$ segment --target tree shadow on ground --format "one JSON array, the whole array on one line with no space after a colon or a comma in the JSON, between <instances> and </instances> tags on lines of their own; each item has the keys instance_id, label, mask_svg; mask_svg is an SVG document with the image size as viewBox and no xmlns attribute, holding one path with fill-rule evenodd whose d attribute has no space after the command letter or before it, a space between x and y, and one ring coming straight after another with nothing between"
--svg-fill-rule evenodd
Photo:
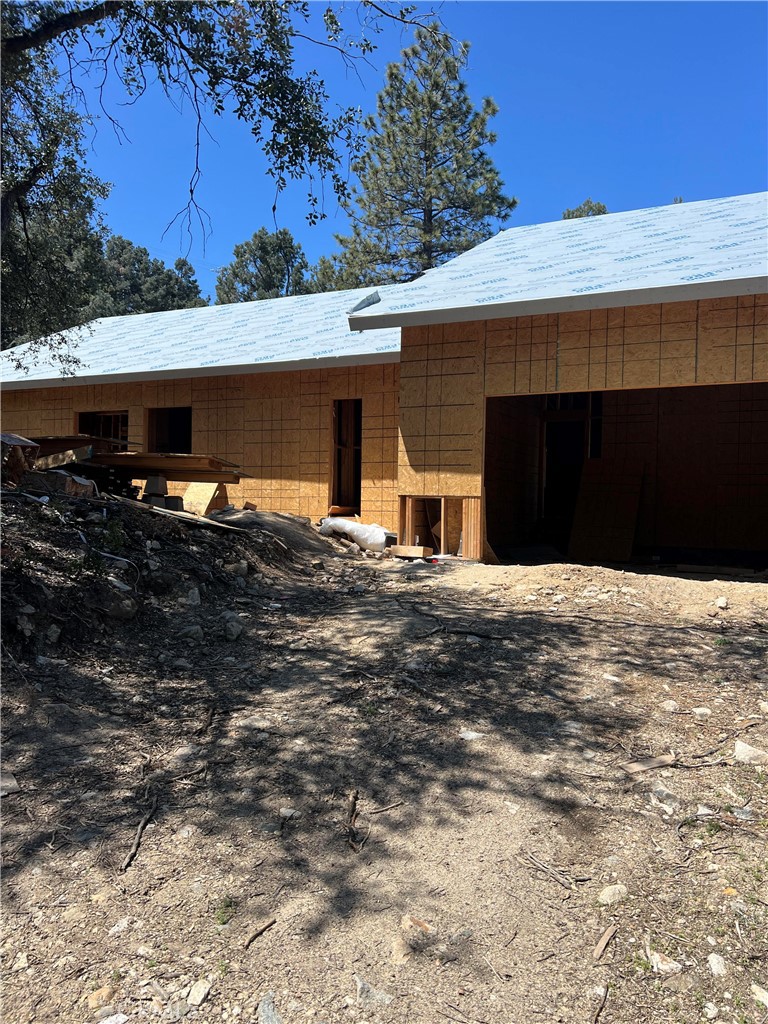
<instances>
[{"instance_id":1,"label":"tree shadow on ground","mask_svg":"<svg viewBox=\"0 0 768 1024\"><path fill-rule=\"evenodd\" d=\"M323 587L305 573L284 573L269 597L243 603L245 633L228 643L210 609L145 607L139 619L97 635L85 654L65 650L62 663L7 667L4 759L18 776L23 792L4 801L8 895L14 901L14 876L22 870L86 852L129 883L137 865L153 885L194 861L201 843L210 851L210 867L229 874L236 863L241 897L262 913L273 912L288 895L312 884L321 893L320 908L303 926L311 934L362 903L384 899L362 866L384 867L416 826L467 825L482 794L558 815L587 842L616 779L615 764L635 754L658 753L633 740L643 722L634 701L633 672L665 681L673 652L677 674L695 680L711 669L711 651L685 626L608 621L551 612L509 610L468 595L445 574L440 591L420 594L407 585L393 589L369 566L337 562ZM120 874L138 826L157 801L135 862ZM178 628L189 620L204 623L203 641L179 639ZM265 874L282 879L278 890L254 893ZM351 821L347 811L351 792L357 791L357 817ZM584 774L591 776L590 797L584 796ZM741 663L752 663L748 647Z\"/></svg>"}]
</instances>

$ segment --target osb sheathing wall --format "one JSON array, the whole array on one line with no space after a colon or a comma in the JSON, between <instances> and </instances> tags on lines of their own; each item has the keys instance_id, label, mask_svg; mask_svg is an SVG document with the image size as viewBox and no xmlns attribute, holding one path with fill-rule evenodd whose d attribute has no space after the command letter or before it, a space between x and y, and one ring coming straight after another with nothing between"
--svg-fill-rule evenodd
<instances>
[{"instance_id":1,"label":"osb sheathing wall","mask_svg":"<svg viewBox=\"0 0 768 1024\"><path fill-rule=\"evenodd\" d=\"M399 494L482 496L485 398L494 396L667 387L768 380L768 295L758 295L440 325L402 329L400 407Z\"/></svg>"},{"instance_id":2,"label":"osb sheathing wall","mask_svg":"<svg viewBox=\"0 0 768 1024\"><path fill-rule=\"evenodd\" d=\"M195 453L215 455L241 466L252 476L237 486L227 485L226 499L238 503L251 500L259 509L299 514L316 519L328 512L332 451L332 402L339 399L362 398L362 517L366 520L397 529L397 458L399 369L397 365L372 366L236 376L203 377L170 381L9 391L3 394L3 429L33 436L70 433L77 429L77 415L81 412L129 411L129 438L143 446L148 409L179 406L192 407L192 448Z\"/></svg>"}]
</instances>

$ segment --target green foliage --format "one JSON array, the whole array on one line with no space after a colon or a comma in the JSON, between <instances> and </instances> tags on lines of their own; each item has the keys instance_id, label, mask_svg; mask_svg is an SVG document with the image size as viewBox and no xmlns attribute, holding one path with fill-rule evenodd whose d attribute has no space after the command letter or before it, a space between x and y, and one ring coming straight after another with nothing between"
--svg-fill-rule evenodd
<instances>
[{"instance_id":1,"label":"green foliage","mask_svg":"<svg viewBox=\"0 0 768 1024\"><path fill-rule=\"evenodd\" d=\"M77 113L62 95L51 49L45 47L4 56L2 70L2 277L2 348L60 332L82 322L81 313L99 270L103 231L97 212L97 203L108 195L110 187L90 173L84 164L84 138L89 121ZM2 5L2 40L23 30L26 10L16 3ZM54 359L64 370L75 361L66 345L57 345Z\"/></svg>"},{"instance_id":2,"label":"green foliage","mask_svg":"<svg viewBox=\"0 0 768 1024\"><path fill-rule=\"evenodd\" d=\"M589 197L578 206L572 209L567 209L563 212L562 219L575 219L609 214L609 210L603 203L594 201Z\"/></svg>"},{"instance_id":3,"label":"green foliage","mask_svg":"<svg viewBox=\"0 0 768 1024\"><path fill-rule=\"evenodd\" d=\"M105 531L105 546L109 552L114 554L122 551L126 546L126 537L122 525L117 519L112 518L107 521L107 525Z\"/></svg>"},{"instance_id":4,"label":"green foliage","mask_svg":"<svg viewBox=\"0 0 768 1024\"><path fill-rule=\"evenodd\" d=\"M316 293L348 289L357 287L360 283L358 276L347 267L339 255L328 257L322 256L314 266L310 267L307 283L308 292Z\"/></svg>"},{"instance_id":5,"label":"green foliage","mask_svg":"<svg viewBox=\"0 0 768 1024\"><path fill-rule=\"evenodd\" d=\"M266 228L260 228L251 239L233 247L234 260L219 271L216 283L217 304L222 304L275 298L286 296L304 294L311 290L306 276L309 266L301 245L296 242L289 230L283 228L271 234Z\"/></svg>"},{"instance_id":6,"label":"green foliage","mask_svg":"<svg viewBox=\"0 0 768 1024\"><path fill-rule=\"evenodd\" d=\"M84 318L88 320L103 317L204 306L209 303L202 296L191 265L184 259L178 259L173 269L168 268L162 260L151 258L146 248L139 246L120 236L111 236L107 241L98 282L93 294L84 311Z\"/></svg>"},{"instance_id":7,"label":"green foliage","mask_svg":"<svg viewBox=\"0 0 768 1024\"><path fill-rule=\"evenodd\" d=\"M503 194L503 183L486 149L496 140L488 125L498 109L491 98L485 98L479 111L472 106L461 73L468 60L469 45L463 42L454 53L451 38L435 24L416 30L415 43L403 51L401 62L388 65L385 87L378 97L376 114L363 123L368 135L366 152L353 164L360 183L347 207L353 222L352 236L337 239L344 249L336 261L337 278L346 286L410 280L490 237L497 222L507 220L518 201Z\"/></svg>"},{"instance_id":8,"label":"green foliage","mask_svg":"<svg viewBox=\"0 0 768 1024\"><path fill-rule=\"evenodd\" d=\"M237 904L235 900L230 896L225 896L220 901L215 910L215 919L217 923L222 926L228 924L236 912Z\"/></svg>"},{"instance_id":9,"label":"green foliage","mask_svg":"<svg viewBox=\"0 0 768 1024\"><path fill-rule=\"evenodd\" d=\"M414 8L365 0L349 9L327 7L320 20L306 0L227 0L175 3L159 0L83 3L72 0L32 0L3 4L2 62L4 80L11 91L21 91L30 68L41 60L64 68L57 87L68 106L73 95L83 99L83 88L96 89L101 102L106 81L118 82L128 99L137 99L155 79L177 106L189 103L201 127L204 112L232 114L245 124L268 158L269 170L279 191L292 179L309 179L309 220L322 216L312 182L329 183L340 198L348 194L341 155L356 142L357 111L351 108L331 114L324 82L317 72L296 67L296 41L334 49L347 64L370 52L382 17L412 24ZM196 210L193 193L201 172L196 164L190 182L190 213ZM57 147L57 136L42 125L43 146ZM351 31L345 23L352 18L357 22Z\"/></svg>"},{"instance_id":10,"label":"green foliage","mask_svg":"<svg viewBox=\"0 0 768 1024\"><path fill-rule=\"evenodd\" d=\"M318 180L343 200L348 193L343 157L358 150L358 112L351 108L332 113L323 81L317 72L297 66L296 46L329 46L348 64L370 52L382 17L414 25L414 8L370 0L319 12L304 0L223 0L176 3L160 0L95 3L76 0L8 1L1 7L2 133L3 347L28 339L46 338L22 356L28 366L42 347L67 371L76 362L61 331L84 322L103 240L97 202L108 194L108 186L86 171L83 139L91 121L80 112L95 102L117 130L119 126L104 103L107 85L120 87L127 102L137 99L156 81L176 106L193 110L199 141L205 115L231 114L244 123L265 154L278 193L292 180L308 181L308 218L312 223L324 215L314 185ZM111 282L97 295L99 313L158 308L171 292L172 306L202 304L190 267L176 265L177 282L151 267L151 282L137 286L128 267L130 284ZM188 186L189 201L181 214L189 229L202 214L194 197L200 173L198 143Z\"/></svg>"},{"instance_id":11,"label":"green foliage","mask_svg":"<svg viewBox=\"0 0 768 1024\"><path fill-rule=\"evenodd\" d=\"M103 577L107 575L107 566L105 561L98 551L89 548L84 554L82 559L76 567L75 572L75 576L86 575L90 575L98 577Z\"/></svg>"}]
</instances>

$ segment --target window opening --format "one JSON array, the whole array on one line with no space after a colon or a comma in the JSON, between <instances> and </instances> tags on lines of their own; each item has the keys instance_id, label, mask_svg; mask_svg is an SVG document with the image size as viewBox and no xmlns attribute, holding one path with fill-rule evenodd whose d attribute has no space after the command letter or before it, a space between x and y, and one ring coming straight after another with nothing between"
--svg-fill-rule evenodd
<instances>
[{"instance_id":1,"label":"window opening","mask_svg":"<svg viewBox=\"0 0 768 1024\"><path fill-rule=\"evenodd\" d=\"M192 453L192 407L172 407L148 409L147 432L147 451L161 453L188 454Z\"/></svg>"},{"instance_id":2,"label":"window opening","mask_svg":"<svg viewBox=\"0 0 768 1024\"><path fill-rule=\"evenodd\" d=\"M78 414L78 433L109 440L119 446L117 450L128 450L128 411L119 411L117 412L83 412Z\"/></svg>"}]
</instances>

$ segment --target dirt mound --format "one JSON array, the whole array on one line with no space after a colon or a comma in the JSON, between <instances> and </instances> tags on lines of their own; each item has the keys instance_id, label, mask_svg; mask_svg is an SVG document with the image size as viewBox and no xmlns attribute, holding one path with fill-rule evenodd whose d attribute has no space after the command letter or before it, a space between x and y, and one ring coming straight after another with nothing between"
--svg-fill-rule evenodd
<instances>
[{"instance_id":1,"label":"dirt mound","mask_svg":"<svg viewBox=\"0 0 768 1024\"><path fill-rule=\"evenodd\" d=\"M302 520L247 512L247 529L209 528L116 501L62 498L46 505L20 495L11 495L4 501L2 561L3 577L2 623L5 640L12 654L52 656L63 646L87 643L94 634L114 632L119 622L121 634L171 631L182 611L192 626L202 598L223 604L266 598L276 583L311 573L308 555L334 556L334 549ZM236 522L237 514L225 517Z\"/></svg>"}]
</instances>

